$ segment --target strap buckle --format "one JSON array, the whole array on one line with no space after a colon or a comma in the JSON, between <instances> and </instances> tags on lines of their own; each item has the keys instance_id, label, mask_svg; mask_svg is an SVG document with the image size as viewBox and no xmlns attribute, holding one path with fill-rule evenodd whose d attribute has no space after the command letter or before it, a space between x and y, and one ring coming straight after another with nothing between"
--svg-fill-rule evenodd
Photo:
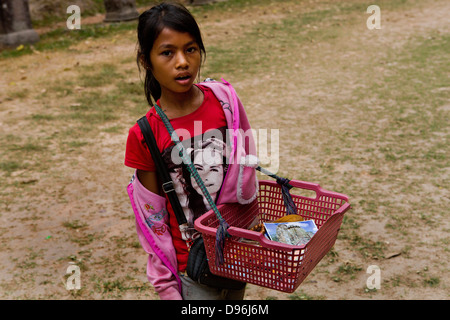
<instances>
[{"instance_id":1,"label":"strap buckle","mask_svg":"<svg viewBox=\"0 0 450 320\"><path fill-rule=\"evenodd\" d=\"M171 192L175 190L174 187L173 181L169 181L167 182L166 182L162 184L162 188L165 193Z\"/></svg>"}]
</instances>

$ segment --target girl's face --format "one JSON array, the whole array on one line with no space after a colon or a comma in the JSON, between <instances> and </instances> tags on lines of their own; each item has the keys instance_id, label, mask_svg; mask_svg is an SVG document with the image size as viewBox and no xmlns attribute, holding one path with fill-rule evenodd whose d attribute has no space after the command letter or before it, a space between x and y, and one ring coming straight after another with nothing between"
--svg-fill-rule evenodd
<instances>
[{"instance_id":1,"label":"girl's face","mask_svg":"<svg viewBox=\"0 0 450 320\"><path fill-rule=\"evenodd\" d=\"M173 93L186 93L191 89L197 76L201 62L201 56L199 47L194 38L188 32L179 32L165 27L154 42L150 55L151 69L154 76L160 85L162 94Z\"/></svg>"}]
</instances>

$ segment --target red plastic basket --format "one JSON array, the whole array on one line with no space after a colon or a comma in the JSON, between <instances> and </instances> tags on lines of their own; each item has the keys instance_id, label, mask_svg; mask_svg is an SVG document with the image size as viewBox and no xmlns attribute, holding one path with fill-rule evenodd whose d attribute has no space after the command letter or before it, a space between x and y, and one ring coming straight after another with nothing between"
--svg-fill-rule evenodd
<instances>
[{"instance_id":1,"label":"red plastic basket","mask_svg":"<svg viewBox=\"0 0 450 320\"><path fill-rule=\"evenodd\" d=\"M324 190L317 184L293 180L289 182L297 190L302 189L313 190L316 194L315 198L299 195L296 190L292 196L299 213L306 220L314 220L318 228L317 232L305 246L294 246L269 240L261 233L247 229L257 216L260 222L273 221L286 215L286 210L284 204L280 185L273 181L264 181L259 182L260 186L257 199L248 205L230 204L219 205L218 208L222 216L231 227L227 230L231 236L226 239L224 251L224 264L216 266L215 261L215 236L219 222L214 212L210 210L195 221L195 227L203 236L209 264L212 273L225 277L289 293L294 292L322 258L333 247L345 213L350 207L347 196L342 194ZM243 239L254 240L253 244Z\"/></svg>"}]
</instances>

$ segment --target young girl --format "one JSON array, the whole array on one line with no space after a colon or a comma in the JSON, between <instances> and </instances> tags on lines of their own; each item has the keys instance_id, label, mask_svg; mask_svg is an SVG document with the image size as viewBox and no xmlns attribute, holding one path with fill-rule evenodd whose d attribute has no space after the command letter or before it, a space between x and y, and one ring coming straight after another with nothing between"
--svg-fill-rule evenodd
<instances>
[{"instance_id":1,"label":"young girl","mask_svg":"<svg viewBox=\"0 0 450 320\"><path fill-rule=\"evenodd\" d=\"M255 149L249 123L242 105L230 84L226 82L211 81L195 84L205 54L205 50L197 22L183 5L162 3L141 14L139 18L137 63L145 69L145 94L150 105L157 104L164 112L190 154L200 175L217 204L235 202L245 204L254 200L257 192ZM137 170L128 187L128 192L136 218L137 232L142 246L149 255L146 275L162 299L243 299L245 288L231 290L206 286L193 281L185 273L190 247L195 239L200 236L193 226L195 218L205 213L207 209L200 190L177 155L176 149L167 130L155 109L151 108L146 115L165 163L170 171L187 223L179 226L171 205L162 190L155 165L139 126L135 124L129 131L124 164ZM209 145L208 152L199 152L204 145Z\"/></svg>"}]
</instances>

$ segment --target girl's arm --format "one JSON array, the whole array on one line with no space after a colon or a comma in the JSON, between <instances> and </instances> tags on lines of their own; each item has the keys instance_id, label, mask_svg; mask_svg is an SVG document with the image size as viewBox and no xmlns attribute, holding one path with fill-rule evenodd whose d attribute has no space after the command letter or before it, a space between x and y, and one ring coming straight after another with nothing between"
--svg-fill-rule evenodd
<instances>
[{"instance_id":1,"label":"girl's arm","mask_svg":"<svg viewBox=\"0 0 450 320\"><path fill-rule=\"evenodd\" d=\"M148 190L156 194L160 194L160 189L158 183L157 173L155 172L141 170L137 169L137 175L139 180L144 187Z\"/></svg>"}]
</instances>

